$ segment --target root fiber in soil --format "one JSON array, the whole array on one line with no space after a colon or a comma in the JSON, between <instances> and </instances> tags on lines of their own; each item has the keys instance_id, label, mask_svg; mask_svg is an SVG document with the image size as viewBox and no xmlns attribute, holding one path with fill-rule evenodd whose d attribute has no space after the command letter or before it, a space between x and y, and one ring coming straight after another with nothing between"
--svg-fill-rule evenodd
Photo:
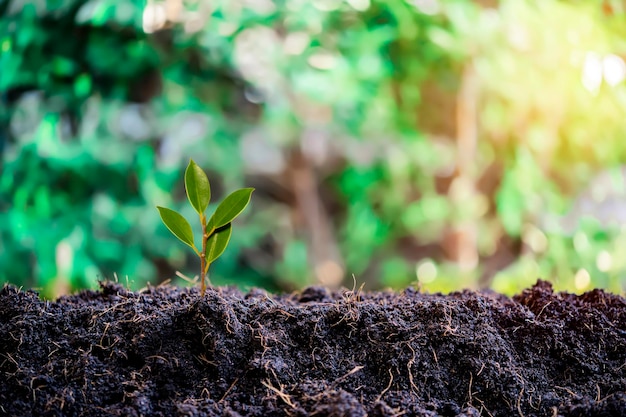
<instances>
[{"instance_id":1,"label":"root fiber in soil","mask_svg":"<svg viewBox=\"0 0 626 417\"><path fill-rule=\"evenodd\" d=\"M512 298L489 292L464 291L447 295L421 293L409 288L401 293L340 291L333 293L316 286L295 294L271 296L258 289L245 294L231 288L210 289L202 299L196 289L163 286L136 293L107 282L98 292L87 291L52 302L41 301L36 293L5 286L0 292L0 416L451 416L626 416L626 299L597 290L580 295L554 292L549 282L539 281L535 286Z\"/></svg>"}]
</instances>

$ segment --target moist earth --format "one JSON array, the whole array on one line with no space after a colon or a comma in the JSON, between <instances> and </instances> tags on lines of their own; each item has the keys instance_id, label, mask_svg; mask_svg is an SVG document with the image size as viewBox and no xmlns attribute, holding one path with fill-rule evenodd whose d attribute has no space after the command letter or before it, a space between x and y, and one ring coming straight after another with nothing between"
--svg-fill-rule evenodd
<instances>
[{"instance_id":1,"label":"moist earth","mask_svg":"<svg viewBox=\"0 0 626 417\"><path fill-rule=\"evenodd\" d=\"M596 289L581 295L554 292L550 283L539 281L534 286L511 298L491 292L463 291L447 295L422 293L410 288L400 292L329 291L318 286L295 294L271 295L259 289L244 293L232 288L211 289L201 298L197 289L162 286L134 293L114 283L102 283L100 291L86 291L51 302L40 300L37 293L6 286L0 291L0 415L23 416L612 416L626 415L626 299Z\"/></svg>"}]
</instances>

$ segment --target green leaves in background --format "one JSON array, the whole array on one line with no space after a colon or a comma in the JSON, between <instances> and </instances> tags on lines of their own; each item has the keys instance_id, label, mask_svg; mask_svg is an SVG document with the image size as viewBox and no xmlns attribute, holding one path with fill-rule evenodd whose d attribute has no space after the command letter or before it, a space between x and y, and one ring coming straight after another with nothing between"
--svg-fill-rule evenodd
<instances>
[{"instance_id":1,"label":"green leaves in background","mask_svg":"<svg viewBox=\"0 0 626 417\"><path fill-rule=\"evenodd\" d=\"M195 248L193 234L191 226L187 220L181 215L175 211L164 207L156 206L163 222L166 226L177 238L190 247Z\"/></svg>"},{"instance_id":2,"label":"green leaves in background","mask_svg":"<svg viewBox=\"0 0 626 417\"><path fill-rule=\"evenodd\" d=\"M191 159L185 172L185 184L187 196L190 203L198 214L202 215L208 206L210 200L211 194L209 181L203 170Z\"/></svg>"},{"instance_id":3,"label":"green leaves in background","mask_svg":"<svg viewBox=\"0 0 626 417\"><path fill-rule=\"evenodd\" d=\"M224 200L218 207L215 213L212 217L213 225L216 229L225 226L236 218L246 207L250 201L251 195L254 190L253 188L244 188L234 192L224 199Z\"/></svg>"},{"instance_id":4,"label":"green leaves in background","mask_svg":"<svg viewBox=\"0 0 626 417\"><path fill-rule=\"evenodd\" d=\"M544 214L555 214L555 200L562 201L557 214L563 214L600 168L626 163L623 120L626 86L619 71L609 78L605 66L623 67L625 21L596 2L545 0L538 9L531 0L508 0L487 8L470 1L440 0L434 9L418 2L354 1L329 11L313 2L245 9L245 13L229 13L228 2L216 2L213 14L220 24L203 21L194 2L184 2L182 13L165 27L142 17L162 12L160 3L125 1L69 1L5 6L0 21L2 68L0 81L0 279L31 287L78 289L102 277L127 276L136 288L172 276L159 261L187 273L188 260L170 240L153 205L171 196L172 205L181 203L180 170L192 155L211 155L202 162L219 178L219 189L241 186L246 174L265 184L279 184L280 192L264 194L264 203L232 240L211 233L210 260L228 243L229 253L212 271L217 278L242 277L240 285L277 285L291 289L306 285L314 269L312 231L305 223L284 220L303 211L283 199L293 193L289 156L291 151L317 143L329 151L313 164L320 198L346 270L375 287L383 282L408 285L419 258L430 255L440 274L429 290L475 285L475 279L438 266L447 262L448 230L462 212L477 227L479 265L501 253L523 257L530 267L520 275L558 277L561 287L571 287L576 271L588 271L593 285L620 291L626 266L621 260L626 233L621 227L604 243L595 240L581 253L581 234L550 235L536 227ZM473 68L479 85L475 122L480 133L475 154L459 155L454 108L463 85L462 68ZM473 181L480 181L479 210L471 203L456 208L449 198L455 163L466 157ZM185 170L187 198L197 214L208 210L211 190L198 165ZM218 207L206 229L222 231L247 204L245 193L237 192ZM193 246L187 227L166 214L186 245ZM59 260L67 245L72 251L72 273ZM245 245L251 255L245 267L237 260ZM507 269L495 283L519 278ZM519 148L528 148L528 156L519 157ZM259 242L272 241L269 253Z\"/></svg>"}]
</instances>

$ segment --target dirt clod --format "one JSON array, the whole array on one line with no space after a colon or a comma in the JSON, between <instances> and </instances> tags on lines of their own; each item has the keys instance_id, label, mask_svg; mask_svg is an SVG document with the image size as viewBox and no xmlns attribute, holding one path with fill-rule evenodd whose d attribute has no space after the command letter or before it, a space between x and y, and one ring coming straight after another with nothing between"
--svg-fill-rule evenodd
<instances>
[{"instance_id":1,"label":"dirt clod","mask_svg":"<svg viewBox=\"0 0 626 417\"><path fill-rule=\"evenodd\" d=\"M197 290L162 286L139 293L129 292L120 286L106 282L98 292L87 291L52 302L41 301L36 294L5 285L0 294L0 415L17 416L312 416L611 416L626 415L626 299L596 289L580 296L554 292L549 282L541 281L511 299L494 293L464 291L448 295L422 294L410 289L400 293L382 292L332 292L314 286L297 294L270 296L261 290L245 294L230 288L212 289L201 299Z\"/></svg>"}]
</instances>

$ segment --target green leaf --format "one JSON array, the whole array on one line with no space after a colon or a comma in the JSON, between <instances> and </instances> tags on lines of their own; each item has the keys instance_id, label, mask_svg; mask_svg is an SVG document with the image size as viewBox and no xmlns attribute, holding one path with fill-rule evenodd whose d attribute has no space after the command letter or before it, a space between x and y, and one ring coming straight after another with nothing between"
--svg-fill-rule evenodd
<instances>
[{"instance_id":1,"label":"green leaf","mask_svg":"<svg viewBox=\"0 0 626 417\"><path fill-rule=\"evenodd\" d=\"M194 239L191 226L187 220L181 215L173 210L158 206L157 207L162 220L165 225L179 240L193 248L194 248Z\"/></svg>"},{"instance_id":2,"label":"green leaf","mask_svg":"<svg viewBox=\"0 0 626 417\"><path fill-rule=\"evenodd\" d=\"M92 80L88 74L82 74L77 77L74 83L74 93L79 97L86 97L90 94L92 87Z\"/></svg>"},{"instance_id":3,"label":"green leaf","mask_svg":"<svg viewBox=\"0 0 626 417\"><path fill-rule=\"evenodd\" d=\"M212 233L216 229L214 226L214 216L212 216L208 221L206 227L206 232L208 233Z\"/></svg>"},{"instance_id":4,"label":"green leaf","mask_svg":"<svg viewBox=\"0 0 626 417\"><path fill-rule=\"evenodd\" d=\"M64 77L68 77L72 75L76 72L77 68L77 64L72 60L61 56L57 56L52 58L51 65L52 71L54 75Z\"/></svg>"},{"instance_id":5,"label":"green leaf","mask_svg":"<svg viewBox=\"0 0 626 417\"><path fill-rule=\"evenodd\" d=\"M220 203L211 219L215 228L219 228L226 225L231 222L243 211L250 201L251 195L255 188L245 188L236 191L229 195Z\"/></svg>"},{"instance_id":6,"label":"green leaf","mask_svg":"<svg viewBox=\"0 0 626 417\"><path fill-rule=\"evenodd\" d=\"M191 204L198 214L202 215L208 206L210 200L211 194L209 181L203 170L191 159L185 171L185 184L187 196Z\"/></svg>"},{"instance_id":7,"label":"green leaf","mask_svg":"<svg viewBox=\"0 0 626 417\"><path fill-rule=\"evenodd\" d=\"M228 224L217 229L210 236L206 244L206 251L205 256L207 264L209 264L215 260L223 253L229 242L231 236L232 230L232 224L228 222Z\"/></svg>"}]
</instances>

